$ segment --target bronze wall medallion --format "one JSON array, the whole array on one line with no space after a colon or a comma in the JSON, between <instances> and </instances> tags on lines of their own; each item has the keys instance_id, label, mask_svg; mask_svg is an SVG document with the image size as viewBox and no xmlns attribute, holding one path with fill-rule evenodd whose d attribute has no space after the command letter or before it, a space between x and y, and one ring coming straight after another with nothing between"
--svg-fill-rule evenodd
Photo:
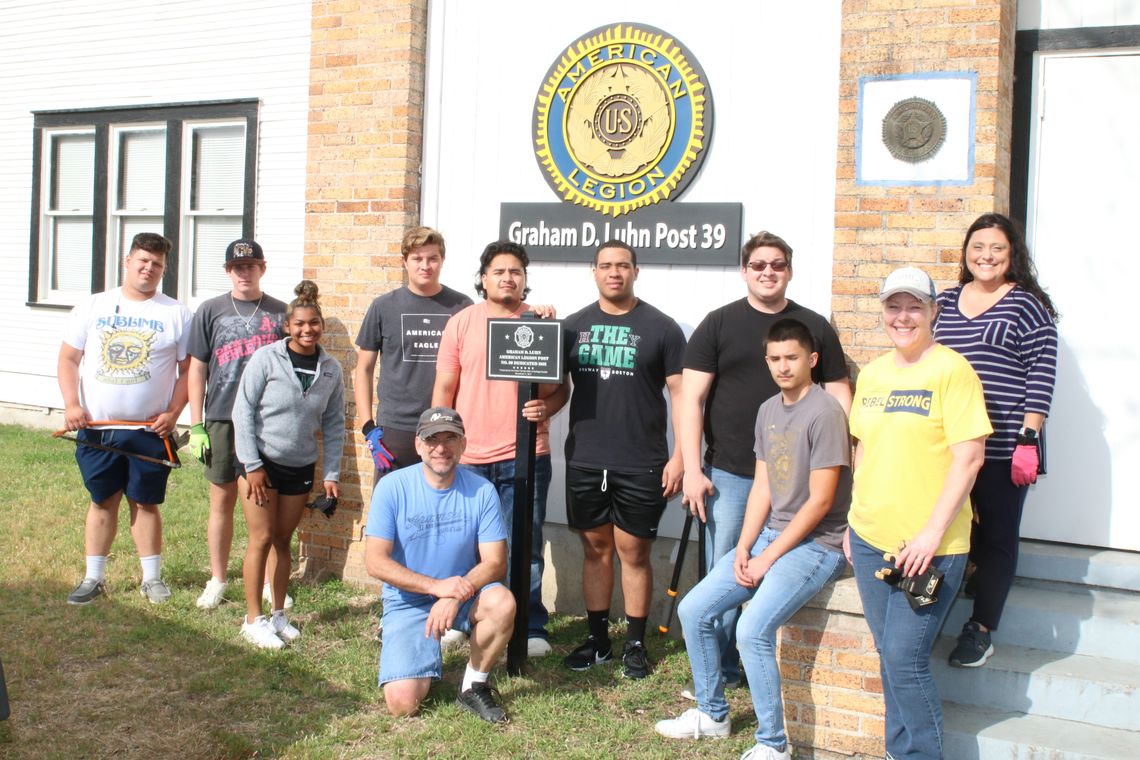
<instances>
[{"instance_id":1,"label":"bronze wall medallion","mask_svg":"<svg viewBox=\"0 0 1140 760\"><path fill-rule=\"evenodd\" d=\"M898 102L891 108L883 119L882 140L892 155L897 159L911 163L920 163L933 157L946 141L946 118L934 102L913 96Z\"/></svg>"}]
</instances>

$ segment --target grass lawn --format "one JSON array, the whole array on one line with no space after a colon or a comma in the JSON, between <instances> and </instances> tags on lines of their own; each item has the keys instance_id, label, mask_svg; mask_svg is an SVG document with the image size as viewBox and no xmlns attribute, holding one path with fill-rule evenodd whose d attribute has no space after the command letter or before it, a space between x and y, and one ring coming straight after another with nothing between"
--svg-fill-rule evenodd
<instances>
[{"instance_id":1,"label":"grass lawn","mask_svg":"<svg viewBox=\"0 0 1140 760\"><path fill-rule=\"evenodd\" d=\"M491 727L453 705L466 658L462 651L447 655L443 682L436 685L418 718L393 719L386 714L377 684L377 596L335 581L314 585L295 583L289 589L296 599L293 619L304 632L299 642L279 652L256 651L238 636L243 609L240 564L245 548L244 524L239 517L230 566L229 603L208 614L193 605L209 574L205 541L206 485L196 461L173 473L164 509L164 577L175 595L166 605L152 606L139 595L140 570L128 530L125 503L108 566L108 596L86 607L68 606L65 598L83 574L83 523L88 499L74 462L72 445L51 439L47 432L0 425L0 651L11 700L12 718L0 724L0 758L263 758L514 757L537 758L658 758L735 757L752 745L755 721L746 689L730 693L735 729L730 739L677 742L656 736L652 723L693 706L678 695L690 672L682 645L653 634L649 646L657 668L643 681L624 681L619 666L603 666L581 674L563 669L560 660L585 633L582 619L556 615L552 621L553 654L532 662L525 677L508 678L503 667L493 675L512 720L506 727Z\"/></svg>"}]
</instances>

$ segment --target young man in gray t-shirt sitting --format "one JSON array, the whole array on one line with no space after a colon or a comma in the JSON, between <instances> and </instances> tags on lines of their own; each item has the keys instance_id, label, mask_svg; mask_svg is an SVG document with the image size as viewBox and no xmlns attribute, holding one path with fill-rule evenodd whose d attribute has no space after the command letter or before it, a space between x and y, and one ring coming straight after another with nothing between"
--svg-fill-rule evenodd
<instances>
[{"instance_id":1,"label":"young man in gray t-shirt sitting","mask_svg":"<svg viewBox=\"0 0 1140 760\"><path fill-rule=\"evenodd\" d=\"M809 329L793 318L774 322L764 343L765 361L781 393L762 403L755 421L755 474L736 551L719 559L705 578L683 598L678 610L691 663L697 706L674 719L658 721L656 731L673 739L728 736L731 727L720 669L721 653L714 623L728 610L750 601L738 620L737 639L757 716L756 745L744 755L756 759L785 760L792 757L785 733L779 670L775 653L778 628L829 582L839 577L846 565L841 545L851 496L850 446L845 413L837 400L812 381L811 370L818 360Z\"/></svg>"}]
</instances>

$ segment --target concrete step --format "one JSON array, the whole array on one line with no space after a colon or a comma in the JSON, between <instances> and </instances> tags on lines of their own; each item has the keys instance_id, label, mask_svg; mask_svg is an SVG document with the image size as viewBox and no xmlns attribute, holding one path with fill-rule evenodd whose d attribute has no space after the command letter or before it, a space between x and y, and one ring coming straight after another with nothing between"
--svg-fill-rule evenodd
<instances>
[{"instance_id":1,"label":"concrete step","mask_svg":"<svg viewBox=\"0 0 1140 760\"><path fill-rule=\"evenodd\" d=\"M1119 729L1140 730L1140 664L1010 646L995 646L995 654L981 668L955 668L948 665L947 658L955 643L954 638L944 637L936 643L932 658L932 670L942 698L947 701L1006 712L1013 711Z\"/></svg>"},{"instance_id":2,"label":"concrete step","mask_svg":"<svg viewBox=\"0 0 1140 760\"><path fill-rule=\"evenodd\" d=\"M1027 540L1023 540L1020 545L1017 575L1021 578L1088 585L1136 592L1140 592L1140 553L1111 550Z\"/></svg>"},{"instance_id":3,"label":"concrete step","mask_svg":"<svg viewBox=\"0 0 1140 760\"><path fill-rule=\"evenodd\" d=\"M1109 589L1061 584L1027 585L1018 581L1012 588L1002 617L1000 629L994 633L994 647L1015 646L1140 663L1140 647L1135 645L1140 639L1140 594ZM956 637L971 614L973 601L959 596L950 612L943 633L948 636Z\"/></svg>"},{"instance_id":4,"label":"concrete step","mask_svg":"<svg viewBox=\"0 0 1140 760\"><path fill-rule=\"evenodd\" d=\"M1140 732L1096 726L1061 719L1010 712L1005 713L986 708L972 707L944 701L944 757L948 760L1135 760L1140 757Z\"/></svg>"}]
</instances>

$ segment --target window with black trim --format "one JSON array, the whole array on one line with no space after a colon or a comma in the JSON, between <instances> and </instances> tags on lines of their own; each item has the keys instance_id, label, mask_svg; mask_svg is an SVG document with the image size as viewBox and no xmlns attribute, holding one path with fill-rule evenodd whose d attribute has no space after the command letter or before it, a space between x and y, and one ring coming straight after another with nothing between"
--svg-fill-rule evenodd
<instances>
[{"instance_id":1,"label":"window with black trim","mask_svg":"<svg viewBox=\"0 0 1140 760\"><path fill-rule=\"evenodd\" d=\"M34 148L29 297L29 304L69 306L84 295L120 285L122 260L135 233L146 231L159 232L173 241L162 290L190 305L231 287L222 267L226 245L237 237L253 237L256 177L258 100L244 100L132 107L41 112L34 113Z\"/></svg>"}]
</instances>

